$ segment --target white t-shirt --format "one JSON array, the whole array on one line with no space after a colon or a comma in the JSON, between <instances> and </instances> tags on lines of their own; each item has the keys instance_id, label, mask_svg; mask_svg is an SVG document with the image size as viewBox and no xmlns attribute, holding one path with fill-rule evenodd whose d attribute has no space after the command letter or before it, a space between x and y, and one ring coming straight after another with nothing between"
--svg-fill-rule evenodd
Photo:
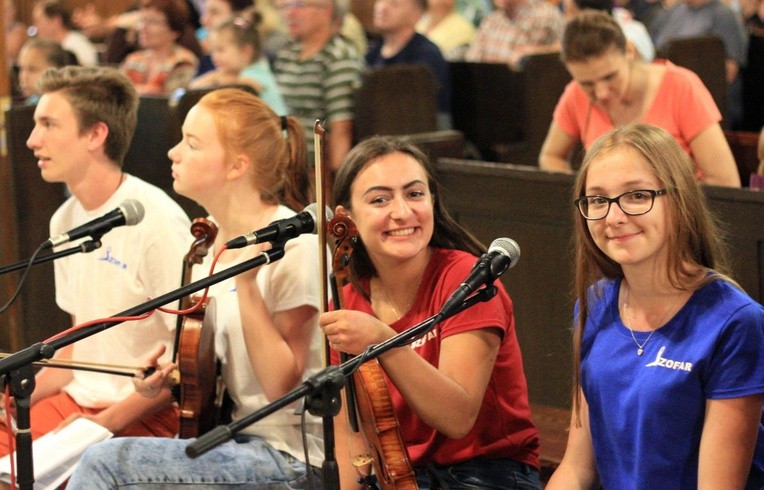
<instances>
[{"instance_id":1,"label":"white t-shirt","mask_svg":"<svg viewBox=\"0 0 764 490\"><path fill-rule=\"evenodd\" d=\"M623 31L626 39L632 43L645 62L652 62L655 57L655 48L651 38L644 24L633 19L630 12L623 8L617 7L612 9L612 15Z\"/></svg>"},{"instance_id":2,"label":"white t-shirt","mask_svg":"<svg viewBox=\"0 0 764 490\"><path fill-rule=\"evenodd\" d=\"M75 54L80 64L84 66L89 66L98 64L98 54L96 49L92 42L83 34L77 31L69 31L61 44L63 48Z\"/></svg>"},{"instance_id":3,"label":"white t-shirt","mask_svg":"<svg viewBox=\"0 0 764 490\"><path fill-rule=\"evenodd\" d=\"M318 260L318 241L315 235L305 234L286 242L284 258L262 266L255 279L267 308L271 314L307 305L316 308L316 315L310 320L314 325L314 332L304 379L323 369L323 340L317 321L321 303ZM270 403L253 373L244 339L235 278L230 278L210 287L209 296L214 298L214 307L207 311L215 314L216 352L222 363L222 371L227 389L235 404L232 416L234 420L238 420ZM288 453L304 462L303 447L300 428L300 417L294 414L295 405L290 405L245 428L240 432L262 437L274 448ZM323 460L323 451L320 420L306 413L310 464L320 466ZM207 276L215 252L211 250L202 264L194 267L193 272L194 281ZM296 213L285 206L279 206L272 221L290 217ZM244 254L246 258L216 267L215 273L227 269L253 256Z\"/></svg>"},{"instance_id":4,"label":"white t-shirt","mask_svg":"<svg viewBox=\"0 0 764 490\"><path fill-rule=\"evenodd\" d=\"M180 206L161 190L133 176L128 175L117 190L100 208L87 212L74 197L70 197L52 216L50 226L51 236L55 236L112 211L128 198L140 201L145 210L145 217L137 225L117 227L102 236L102 247L86 254L79 253L55 261L56 300L60 308L74 316L77 323L109 317L176 289L180 286L183 259L192 240L188 218ZM176 316L156 312L147 319L122 323L74 343L72 356L75 360L132 366L140 366L159 343L165 343L169 349L162 361L170 359ZM81 371L73 371L74 378L64 389L81 407L104 408L124 399L135 390L129 377ZM58 248L69 248L70 244Z\"/></svg>"}]
</instances>

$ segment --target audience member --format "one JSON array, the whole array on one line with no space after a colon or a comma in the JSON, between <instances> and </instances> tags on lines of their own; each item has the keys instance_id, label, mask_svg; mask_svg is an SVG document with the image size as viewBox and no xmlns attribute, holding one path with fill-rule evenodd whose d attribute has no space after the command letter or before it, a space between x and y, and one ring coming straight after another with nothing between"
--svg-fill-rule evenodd
<instances>
[{"instance_id":1,"label":"audience member","mask_svg":"<svg viewBox=\"0 0 764 490\"><path fill-rule=\"evenodd\" d=\"M562 46L562 59L574 79L567 86L554 111L553 119L539 158L541 169L570 172L571 168L567 159L580 140L587 150L598 137L612 128L634 122L642 122L662 127L675 137L685 152L693 158L701 182L714 185L739 187L741 183L733 155L719 123L721 115L710 94L695 73L664 61L647 64L635 58L634 50L630 48L621 29L612 17L603 12L587 10L570 20L565 29Z\"/></svg>"},{"instance_id":2,"label":"audience member","mask_svg":"<svg viewBox=\"0 0 764 490\"><path fill-rule=\"evenodd\" d=\"M212 59L216 68L189 82L189 88L199 88L241 83L251 85L262 99L279 115L286 115L287 110L267 59L262 55L260 37L257 26L260 20L259 12L251 12L245 16L241 15L217 25L210 34L209 40Z\"/></svg>"},{"instance_id":3,"label":"audience member","mask_svg":"<svg viewBox=\"0 0 764 490\"><path fill-rule=\"evenodd\" d=\"M455 0L428 0L426 11L416 26L416 30L425 36L438 46L446 60L455 60L462 59L467 48L473 42L475 35L475 26L455 9Z\"/></svg>"},{"instance_id":4,"label":"audience member","mask_svg":"<svg viewBox=\"0 0 764 490\"><path fill-rule=\"evenodd\" d=\"M273 66L277 81L290 113L297 116L305 127L307 141L313 141L313 129L316 119L323 122L327 136L327 163L336 170L352 146L352 127L354 95L360 83L362 60L352 44L337 33L346 12L346 0L279 0L278 6L284 16L291 39L290 43L279 52ZM314 160L313 145L309 145L308 162L311 166Z\"/></svg>"},{"instance_id":5,"label":"audience member","mask_svg":"<svg viewBox=\"0 0 764 490\"><path fill-rule=\"evenodd\" d=\"M663 8L663 0L617 0L620 2L633 13L635 20L643 23L650 33L652 24L655 19L661 12ZM675 0L667 0L667 3L677 1Z\"/></svg>"},{"instance_id":6,"label":"audience member","mask_svg":"<svg viewBox=\"0 0 764 490\"><path fill-rule=\"evenodd\" d=\"M60 308L70 314L75 324L111 316L178 287L183 256L190 242L189 221L182 209L163 191L123 171L122 162L135 129L138 96L128 79L115 69L100 67L66 67L45 72L40 80L41 98L34 112L35 125L26 144L35 153L43 180L53 183L64 183L71 195L52 216L50 223L51 236L56 236L136 200L143 207L145 215L136 226L117 227L102 236L100 250L61 258L54 262L56 301ZM118 435L174 437L178 429L179 415L169 394L149 400L136 392L130 378L98 372L45 368L35 375L36 386L31 397L31 434L35 439L67 423L74 416L88 418ZM147 318L122 323L58 350L54 358L85 361L102 365L140 366L151 350L172 345L175 316L157 312ZM1 453L8 454L8 439L4 435L0 440Z\"/></svg>"},{"instance_id":7,"label":"audience member","mask_svg":"<svg viewBox=\"0 0 764 490\"><path fill-rule=\"evenodd\" d=\"M465 18L472 23L473 27L478 27L484 18L494 10L494 8L491 0L456 0L455 5L456 11Z\"/></svg>"},{"instance_id":8,"label":"audience member","mask_svg":"<svg viewBox=\"0 0 764 490\"><path fill-rule=\"evenodd\" d=\"M383 352L379 359L389 391L392 408L400 423L402 439L421 488L541 489L538 473L538 435L531 418L520 350L516 336L512 302L499 280L495 282L498 295L434 326L433 330L413 344ZM345 308L322 314L319 323L334 350L333 362L339 361L339 352L356 355L437 314L483 253L483 246L448 215L428 160L421 150L394 137L372 137L354 147L339 170L333 191L338 203L336 214L348 213L359 230L349 266L351 283L342 288ZM342 489L361 489L358 477L363 468L351 467L351 459L367 450L360 434L351 434L344 413L335 417L335 434ZM377 488L371 476L362 488Z\"/></svg>"},{"instance_id":9,"label":"audience member","mask_svg":"<svg viewBox=\"0 0 764 490\"><path fill-rule=\"evenodd\" d=\"M573 17L585 9L591 9L604 11L613 16L621 28L628 42L635 48L638 55L645 61L652 62L655 57L655 48L651 38L644 24L634 19L629 11L621 7L615 7L612 0L564 0L563 3L565 16L569 19Z\"/></svg>"},{"instance_id":10,"label":"audience member","mask_svg":"<svg viewBox=\"0 0 764 490\"><path fill-rule=\"evenodd\" d=\"M347 11L343 17L340 27L340 34L354 45L358 53L365 53L368 51L369 41L368 37L369 37L359 19L351 12Z\"/></svg>"},{"instance_id":11,"label":"audience member","mask_svg":"<svg viewBox=\"0 0 764 490\"><path fill-rule=\"evenodd\" d=\"M215 67L210 55L210 34L216 26L232 18L239 13L254 6L253 0L204 0L204 9L200 17L200 26L196 31L196 35L204 54L200 58L197 75L201 75L214 69Z\"/></svg>"},{"instance_id":12,"label":"audience member","mask_svg":"<svg viewBox=\"0 0 764 490\"><path fill-rule=\"evenodd\" d=\"M726 275L726 251L702 190L693 177L693 166L672 136L658 127L640 124L624 126L600 137L587 154L575 183L576 294L574 358L576 362L573 410L565 455L546 488L552 490L587 488L760 489L764 487L764 425L761 420L764 397L764 309Z\"/></svg>"},{"instance_id":13,"label":"audience member","mask_svg":"<svg viewBox=\"0 0 764 490\"><path fill-rule=\"evenodd\" d=\"M104 18L100 16L93 4L89 3L84 7L74 10L73 21L92 39L91 35L96 38L104 40L105 46L101 59L104 64L121 64L129 53L140 49L137 32L141 16L140 5L146 2L146 0L139 0L134 7L124 12ZM202 49L195 37L193 23L189 21L178 39L178 44L190 50L199 58L202 54ZM195 10L189 9L190 13Z\"/></svg>"},{"instance_id":14,"label":"audience member","mask_svg":"<svg viewBox=\"0 0 764 490\"><path fill-rule=\"evenodd\" d=\"M6 60L9 67L14 65L17 61L21 47L27 39L27 27L16 18L16 9L13 0L3 0L4 28L6 55Z\"/></svg>"},{"instance_id":15,"label":"audience member","mask_svg":"<svg viewBox=\"0 0 764 490\"><path fill-rule=\"evenodd\" d=\"M18 64L19 70L19 84L21 92L25 99L25 103L32 105L38 102L41 94L39 90L38 81L45 70L51 68L59 68L70 65L78 65L77 59L74 54L62 48L60 44L50 40L39 38L30 38L23 46L20 52Z\"/></svg>"},{"instance_id":16,"label":"audience member","mask_svg":"<svg viewBox=\"0 0 764 490\"><path fill-rule=\"evenodd\" d=\"M743 123L740 129L748 131L757 131L764 126L764 82L764 0L749 0L744 10L745 18L745 25L748 35L748 45L746 59L746 64L742 71L743 89Z\"/></svg>"},{"instance_id":17,"label":"audience member","mask_svg":"<svg viewBox=\"0 0 764 490\"><path fill-rule=\"evenodd\" d=\"M198 58L190 51L176 43L187 24L188 9L181 0L145 0L141 5L138 29L139 44L142 49L129 54L119 67L126 73L140 94L160 94L168 95L178 88L185 87L193 77L198 64Z\"/></svg>"},{"instance_id":18,"label":"audience member","mask_svg":"<svg viewBox=\"0 0 764 490\"><path fill-rule=\"evenodd\" d=\"M107 42L114 31L120 29L134 31L138 22L139 14L138 8L140 2L136 2L135 6L130 8L123 12L105 17L101 16L94 2L88 2L84 6L75 8L72 13L72 19L75 25L92 41ZM189 7L190 19L188 23L192 26L198 25L199 0L185 0ZM196 53L195 48L187 45L185 33L180 42Z\"/></svg>"},{"instance_id":19,"label":"audience member","mask_svg":"<svg viewBox=\"0 0 764 490\"><path fill-rule=\"evenodd\" d=\"M382 39L369 49L365 57L367 66L371 69L403 63L418 63L426 65L432 72L439 84L438 99L438 128L443 129L451 129L451 84L449 67L438 47L431 41L421 34L417 33L415 28L426 7L426 0L375 0L373 22Z\"/></svg>"},{"instance_id":20,"label":"audience member","mask_svg":"<svg viewBox=\"0 0 764 490\"><path fill-rule=\"evenodd\" d=\"M84 34L92 41L105 41L114 29L121 27L126 28L132 27L137 21L138 12L137 9L131 8L124 12L104 18L99 12L95 4L90 1L83 6L75 8L72 12L72 20L79 30Z\"/></svg>"},{"instance_id":21,"label":"audience member","mask_svg":"<svg viewBox=\"0 0 764 490\"><path fill-rule=\"evenodd\" d=\"M214 255L227 241L277 220L291 218L305 203L308 192L304 160L305 142L302 129L295 118L279 117L258 98L243 91L227 88L208 93L190 110L183 125L183 140L170 150L175 191L194 200L208 210L219 228L215 244L203 263L192 270L196 280L207 275ZM321 300L319 292L319 247L315 235L305 234L287 242L281 259L213 285L208 292L215 301L216 309L207 311L216 330L216 351L221 359L224 383L234 403L233 418L236 422L280 398L323 367L323 345L317 321ZM246 426L232 439L191 460L185 453L189 440L162 438L117 438L94 446L85 453L69 484L69 489L110 488L199 488L288 489L322 488L319 469L324 459L320 420L306 415L304 435L294 404L282 407L257 424ZM149 397L168 392L168 375L175 366L167 365L138 386ZM221 254L218 264L231 268L272 246L267 243Z\"/></svg>"},{"instance_id":22,"label":"audience member","mask_svg":"<svg viewBox=\"0 0 764 490\"><path fill-rule=\"evenodd\" d=\"M744 29L740 18L731 8L720 0L681 0L668 9L660 13L651 26L651 32L655 45L659 52L667 47L670 42L674 40L708 35L719 37L723 42L727 53L726 68L726 77L728 85L728 113L732 127L737 127L742 121L742 81L739 75L741 67L745 65L746 43Z\"/></svg>"},{"instance_id":23,"label":"audience member","mask_svg":"<svg viewBox=\"0 0 764 490\"><path fill-rule=\"evenodd\" d=\"M80 65L94 65L98 63L98 54L96 48L85 35L75 29L70 12L60 0L40 0L34 4L32 12L34 26L39 37L57 42L65 49L74 53Z\"/></svg>"},{"instance_id":24,"label":"audience member","mask_svg":"<svg viewBox=\"0 0 764 490\"><path fill-rule=\"evenodd\" d=\"M537 53L555 51L559 49L560 37L565 23L560 11L544 0L495 0L496 10L490 14L481 22L474 41L467 51L465 57L466 61L481 62L506 63L514 67L519 66L523 57Z\"/></svg>"},{"instance_id":25,"label":"audience member","mask_svg":"<svg viewBox=\"0 0 764 490\"><path fill-rule=\"evenodd\" d=\"M204 7L200 16L200 26L196 31L197 37L206 53L210 50L207 44L211 31L218 25L225 21L230 19L235 15L245 10L253 8L256 3L252 0L202 0Z\"/></svg>"}]
</instances>

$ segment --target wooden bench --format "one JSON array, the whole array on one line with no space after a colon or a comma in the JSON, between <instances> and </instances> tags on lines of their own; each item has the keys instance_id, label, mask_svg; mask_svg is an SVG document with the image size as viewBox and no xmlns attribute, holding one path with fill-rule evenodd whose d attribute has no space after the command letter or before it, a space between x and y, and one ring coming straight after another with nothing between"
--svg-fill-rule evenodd
<instances>
[{"instance_id":1,"label":"wooden bench","mask_svg":"<svg viewBox=\"0 0 764 490\"><path fill-rule=\"evenodd\" d=\"M437 95L439 89L437 80L430 68L423 64L416 63L412 64L404 63L369 70L364 73L362 83L355 95L353 130L354 141L357 142L374 135L402 135L437 131L438 103Z\"/></svg>"},{"instance_id":2,"label":"wooden bench","mask_svg":"<svg viewBox=\"0 0 764 490\"><path fill-rule=\"evenodd\" d=\"M7 158L0 158L0 209L2 266L10 265L30 258L39 245L49 237L49 218L66 198L63 185L44 182L32 150L25 145L34 125L34 106L14 105L5 112L8 148ZM0 347L14 351L40 341L69 326L72 319L56 306L52 261L32 266L17 300L4 316L3 328L0 332ZM16 272L0 277L3 303L8 300L18 284L20 273Z\"/></svg>"},{"instance_id":3,"label":"wooden bench","mask_svg":"<svg viewBox=\"0 0 764 490\"><path fill-rule=\"evenodd\" d=\"M724 133L733 154L741 180L742 187L748 187L750 182L750 177L752 173L756 173L759 165L758 148L759 134L755 132L735 131L725 130Z\"/></svg>"},{"instance_id":4,"label":"wooden bench","mask_svg":"<svg viewBox=\"0 0 764 490\"><path fill-rule=\"evenodd\" d=\"M450 213L484 243L490 243L498 237L506 236L515 239L522 249L521 260L500 278L513 301L517 336L522 352L530 400L536 403L559 407L569 406L572 387L572 334L574 301L571 292L574 274L572 245L573 223L572 189L574 176L541 171L535 167L463 160L439 159L436 170L443 189L441 197ZM764 192L709 186L702 186L714 215L720 217L730 251L732 275L745 291L756 301L764 300L764 215Z\"/></svg>"},{"instance_id":5,"label":"wooden bench","mask_svg":"<svg viewBox=\"0 0 764 490\"><path fill-rule=\"evenodd\" d=\"M710 92L723 118L721 122L722 128L727 129L729 125L726 74L726 62L727 54L722 40L714 36L700 36L689 38L677 39L673 40L659 52L658 56L669 60L675 64L689 69L696 73Z\"/></svg>"},{"instance_id":6,"label":"wooden bench","mask_svg":"<svg viewBox=\"0 0 764 490\"><path fill-rule=\"evenodd\" d=\"M207 215L205 211L193 201L176 193L173 188L173 181L171 173L171 163L167 152L181 140L180 126L177 122L174 108L170 105L168 96L160 96L142 95L140 99L137 114L137 122L134 135L125 157L123 166L125 171L160 188L177 201L190 217L194 218Z\"/></svg>"},{"instance_id":7,"label":"wooden bench","mask_svg":"<svg viewBox=\"0 0 764 490\"><path fill-rule=\"evenodd\" d=\"M460 131L454 130L441 130L432 132L408 134L400 138L416 145L425 152L433 163L440 158L464 158L466 150L464 136Z\"/></svg>"},{"instance_id":8,"label":"wooden bench","mask_svg":"<svg viewBox=\"0 0 764 490\"><path fill-rule=\"evenodd\" d=\"M454 128L463 132L467 141L474 145L484 160L536 166L541 148L551 123L554 109L567 84L572 79L556 53L543 53L526 57L520 70L510 69L506 64L496 63L450 62L452 81L452 115Z\"/></svg>"},{"instance_id":9,"label":"wooden bench","mask_svg":"<svg viewBox=\"0 0 764 490\"><path fill-rule=\"evenodd\" d=\"M540 466L540 475L542 482L546 483L559 465L566 449L571 414L571 410L541 404L531 403L531 411L533 420L539 433L541 443L539 460Z\"/></svg>"}]
</instances>

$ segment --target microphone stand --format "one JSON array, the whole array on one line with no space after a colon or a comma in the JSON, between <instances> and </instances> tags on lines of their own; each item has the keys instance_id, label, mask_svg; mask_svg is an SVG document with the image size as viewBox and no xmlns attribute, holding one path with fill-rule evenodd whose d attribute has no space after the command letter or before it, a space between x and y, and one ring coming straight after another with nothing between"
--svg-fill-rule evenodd
<instances>
[{"instance_id":1,"label":"microphone stand","mask_svg":"<svg viewBox=\"0 0 764 490\"><path fill-rule=\"evenodd\" d=\"M58 349L122 323L122 320L106 321L79 329L47 343L39 342L0 360L0 386L8 385L11 390L11 395L15 397L17 412L16 446L18 487L24 490L33 490L34 476L32 452L32 440L30 428L30 398L35 386L35 378L31 363L51 358ZM278 260L284 256L284 243L273 242L273 247L253 258L153 299L117 314L109 318L141 315L171 302L176 302L181 298L254 268Z\"/></svg>"},{"instance_id":2,"label":"microphone stand","mask_svg":"<svg viewBox=\"0 0 764 490\"><path fill-rule=\"evenodd\" d=\"M0 268L0 275L27 267L31 265L35 265L55 260L56 259L78 253L88 253L96 249L101 247L101 243L100 238L83 242L77 246L61 251L40 257L36 257L30 264L29 260L22 261L11 265Z\"/></svg>"},{"instance_id":3,"label":"microphone stand","mask_svg":"<svg viewBox=\"0 0 764 490\"><path fill-rule=\"evenodd\" d=\"M186 447L185 452L189 457L194 458L231 439L234 434L299 399L305 397L309 412L315 416L335 415L339 412L341 404L340 391L345 385L347 377L357 370L359 366L393 348L404 346L427 333L438 323L480 302L488 301L496 295L498 289L491 284L479 290L449 311L442 311L407 329L382 343L370 346L361 354L339 365L330 366L304 381L302 385L279 399L239 420L223 426L219 426L201 436Z\"/></svg>"}]
</instances>

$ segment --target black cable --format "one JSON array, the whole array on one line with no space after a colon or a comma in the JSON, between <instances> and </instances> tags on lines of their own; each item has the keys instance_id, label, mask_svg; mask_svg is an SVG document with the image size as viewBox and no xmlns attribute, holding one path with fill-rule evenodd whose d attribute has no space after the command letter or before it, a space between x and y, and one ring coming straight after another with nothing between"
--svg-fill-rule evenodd
<instances>
[{"instance_id":1,"label":"black cable","mask_svg":"<svg viewBox=\"0 0 764 490\"><path fill-rule=\"evenodd\" d=\"M20 279L16 289L14 293L7 303L0 308L0 314L4 313L15 301L19 295L22 287L35 260L37 256L43 249L43 245L40 245L35 251L32 256L29 260L25 269Z\"/></svg>"}]
</instances>

